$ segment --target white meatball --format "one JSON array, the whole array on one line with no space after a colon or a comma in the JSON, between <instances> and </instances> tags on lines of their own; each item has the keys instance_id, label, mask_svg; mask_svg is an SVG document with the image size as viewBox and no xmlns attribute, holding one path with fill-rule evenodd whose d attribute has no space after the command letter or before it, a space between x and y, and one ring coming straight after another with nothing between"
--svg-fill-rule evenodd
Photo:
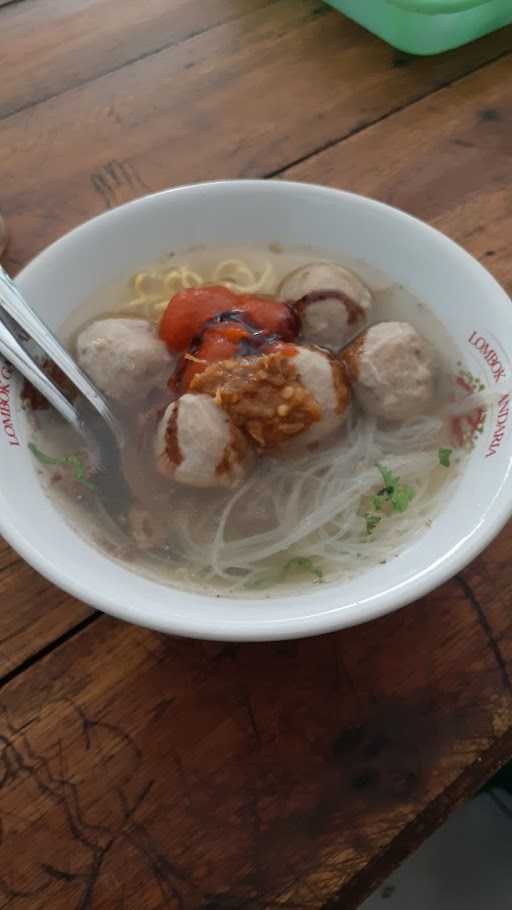
<instances>
[{"instance_id":1,"label":"white meatball","mask_svg":"<svg viewBox=\"0 0 512 910\"><path fill-rule=\"evenodd\" d=\"M303 336L306 342L337 351L353 337L364 325L367 320L372 301L370 292L357 275L333 263L325 262L316 262L300 268L292 272L282 281L278 292L280 299L293 302L301 318Z\"/></svg>"},{"instance_id":2,"label":"white meatball","mask_svg":"<svg viewBox=\"0 0 512 910\"><path fill-rule=\"evenodd\" d=\"M341 365L338 360L322 351L287 345L267 354L231 359L212 364L193 378L192 387L194 393L207 393L241 430L251 439L260 453L277 449L299 439L309 443L325 435L342 422L350 394Z\"/></svg>"},{"instance_id":3,"label":"white meatball","mask_svg":"<svg viewBox=\"0 0 512 910\"><path fill-rule=\"evenodd\" d=\"M343 358L357 398L364 410L371 415L393 421L405 420L425 412L431 404L434 396L434 372L435 366L433 352L429 345L409 323L385 322L373 326L344 351Z\"/></svg>"},{"instance_id":4,"label":"white meatball","mask_svg":"<svg viewBox=\"0 0 512 910\"><path fill-rule=\"evenodd\" d=\"M158 427L155 443L155 452L160 473L181 483L197 487L237 486L244 478L251 454L246 438L236 427L225 412L218 407L209 395L187 393L168 407Z\"/></svg>"},{"instance_id":5,"label":"white meatball","mask_svg":"<svg viewBox=\"0 0 512 910\"><path fill-rule=\"evenodd\" d=\"M100 390L111 398L121 401L130 402L145 396L151 389L165 384L174 370L175 360L169 353L166 346L156 335L153 325L146 320L125 318L110 318L94 322L82 331L78 337L76 346L78 363Z\"/></svg>"},{"instance_id":6,"label":"white meatball","mask_svg":"<svg viewBox=\"0 0 512 910\"><path fill-rule=\"evenodd\" d=\"M309 444L323 438L342 426L347 415L350 395L339 363L322 352L303 347L299 347L296 354L291 358L291 362L296 368L299 380L306 390L310 392L316 401L321 411L321 418L303 433L300 440L300 444Z\"/></svg>"}]
</instances>

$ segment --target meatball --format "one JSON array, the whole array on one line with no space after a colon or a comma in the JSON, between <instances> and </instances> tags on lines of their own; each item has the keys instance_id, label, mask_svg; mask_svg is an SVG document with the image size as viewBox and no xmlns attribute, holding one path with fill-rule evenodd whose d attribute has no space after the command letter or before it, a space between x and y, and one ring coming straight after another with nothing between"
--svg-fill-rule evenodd
<instances>
[{"instance_id":1,"label":"meatball","mask_svg":"<svg viewBox=\"0 0 512 910\"><path fill-rule=\"evenodd\" d=\"M405 420L424 412L429 408L434 396L434 357L430 346L409 323L385 322L373 326L353 342L343 353L342 358L349 379L352 383L356 397L365 411L373 416L393 421Z\"/></svg>"},{"instance_id":2,"label":"meatball","mask_svg":"<svg viewBox=\"0 0 512 910\"><path fill-rule=\"evenodd\" d=\"M212 396L219 407L225 410L235 425L247 433L261 452L271 450L299 436L305 436L311 441L325 435L342 422L346 410L349 394L340 364L323 353L293 346L283 346L282 350L263 355L222 361L209 367L202 373L195 376L191 385L192 392L206 393Z\"/></svg>"},{"instance_id":3,"label":"meatball","mask_svg":"<svg viewBox=\"0 0 512 910\"><path fill-rule=\"evenodd\" d=\"M119 401L130 402L145 397L152 389L166 383L174 368L176 360L170 355L164 342L159 340L151 323L141 319L119 318L110 318L93 322L79 334L76 345L78 364L102 392L111 398Z\"/></svg>"},{"instance_id":4,"label":"meatball","mask_svg":"<svg viewBox=\"0 0 512 910\"><path fill-rule=\"evenodd\" d=\"M322 352L303 347L298 347L296 356L291 360L296 369L300 381L304 387L314 398L320 409L321 415L320 420L307 431L301 441L308 444L319 440L329 435L343 424L347 414L350 400L350 393L341 367L338 361Z\"/></svg>"},{"instance_id":5,"label":"meatball","mask_svg":"<svg viewBox=\"0 0 512 910\"><path fill-rule=\"evenodd\" d=\"M357 275L342 267L328 262L317 262L297 269L284 278L279 288L278 293L280 299L293 302L302 322L302 333L306 342L337 351L353 337L364 325L367 320L372 300L370 292Z\"/></svg>"},{"instance_id":6,"label":"meatball","mask_svg":"<svg viewBox=\"0 0 512 910\"><path fill-rule=\"evenodd\" d=\"M237 486L244 478L252 456L247 440L222 409L207 395L188 393L169 405L158 427L155 442L155 451L159 473L180 483L196 487Z\"/></svg>"}]
</instances>

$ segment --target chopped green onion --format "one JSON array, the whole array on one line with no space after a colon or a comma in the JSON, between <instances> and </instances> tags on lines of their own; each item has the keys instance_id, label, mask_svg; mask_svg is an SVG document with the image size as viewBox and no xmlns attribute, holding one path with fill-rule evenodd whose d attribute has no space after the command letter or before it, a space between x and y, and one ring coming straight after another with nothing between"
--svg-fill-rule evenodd
<instances>
[{"instance_id":1,"label":"chopped green onion","mask_svg":"<svg viewBox=\"0 0 512 910\"><path fill-rule=\"evenodd\" d=\"M28 447L34 456L41 464L59 466L69 466L72 468L75 480L92 491L96 488L86 479L86 469L82 461L79 456L75 454L67 456L59 457L50 456L41 451L34 443L29 443Z\"/></svg>"},{"instance_id":2,"label":"chopped green onion","mask_svg":"<svg viewBox=\"0 0 512 910\"><path fill-rule=\"evenodd\" d=\"M365 517L366 523L366 531L369 536L375 529L382 519L383 516L370 513L366 513Z\"/></svg>"},{"instance_id":3,"label":"chopped green onion","mask_svg":"<svg viewBox=\"0 0 512 910\"><path fill-rule=\"evenodd\" d=\"M408 485L401 485L395 489L390 498L390 502L394 511L401 513L405 512L415 495L414 489Z\"/></svg>"},{"instance_id":4,"label":"chopped green onion","mask_svg":"<svg viewBox=\"0 0 512 910\"><path fill-rule=\"evenodd\" d=\"M253 582L249 584L245 584L244 587L248 587L250 589L257 590L271 587L271 586L279 581L279 578L274 575L264 575L257 579Z\"/></svg>"},{"instance_id":5,"label":"chopped green onion","mask_svg":"<svg viewBox=\"0 0 512 910\"><path fill-rule=\"evenodd\" d=\"M395 476L390 469L383 465L377 464L376 466L382 476L385 487L385 492L392 493L395 488L399 483L399 477Z\"/></svg>"},{"instance_id":6,"label":"chopped green onion","mask_svg":"<svg viewBox=\"0 0 512 910\"><path fill-rule=\"evenodd\" d=\"M319 567L314 563L312 559L304 557L294 557L286 562L280 571L273 573L264 574L247 586L254 590L268 588L274 585L284 582L289 572L294 569L304 570L312 575L319 581L323 580L323 573Z\"/></svg>"},{"instance_id":7,"label":"chopped green onion","mask_svg":"<svg viewBox=\"0 0 512 910\"><path fill-rule=\"evenodd\" d=\"M370 497L370 502L374 512L367 512L364 517L366 522L366 531L369 536L384 517L389 514L389 510L400 513L405 512L415 495L415 490L409 485L400 483L400 478L384 465L378 463L376 466L383 480L384 488Z\"/></svg>"},{"instance_id":8,"label":"chopped green onion","mask_svg":"<svg viewBox=\"0 0 512 910\"><path fill-rule=\"evenodd\" d=\"M296 568L305 570L314 576L319 580L323 580L323 573L318 566L315 565L312 559L304 557L296 557L289 560L285 565L283 569L283 578L291 570Z\"/></svg>"},{"instance_id":9,"label":"chopped green onion","mask_svg":"<svg viewBox=\"0 0 512 910\"><path fill-rule=\"evenodd\" d=\"M438 453L439 461L440 465L446 468L450 467L450 458L453 450L449 448L439 448Z\"/></svg>"}]
</instances>

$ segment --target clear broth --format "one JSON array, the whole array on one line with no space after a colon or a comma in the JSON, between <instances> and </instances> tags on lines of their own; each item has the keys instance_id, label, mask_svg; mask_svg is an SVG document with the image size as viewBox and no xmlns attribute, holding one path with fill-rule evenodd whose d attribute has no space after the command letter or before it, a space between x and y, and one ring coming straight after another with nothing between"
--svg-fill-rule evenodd
<instances>
[{"instance_id":1,"label":"clear broth","mask_svg":"<svg viewBox=\"0 0 512 910\"><path fill-rule=\"evenodd\" d=\"M132 442L124 468L133 490L158 527L166 527L164 543L145 550L138 546L126 521L113 520L97 496L75 482L65 468L39 467L49 495L78 533L132 570L170 586L216 595L254 597L280 595L338 581L399 556L432 521L458 475L464 457L461 451L453 458L450 471L438 464L436 448L450 445L448 421L434 417L430 430L427 420L387 435L377 426L369 435L367 418L356 412L350 425L318 455L291 454L258 460L246 492L184 488L157 475L149 437L141 448L138 422L126 412L124 416ZM257 276L272 269L263 291L272 293L287 273L322 256L310 250L290 251L274 247L256 250L243 248L195 249L183 254L172 253L147 267L143 284L155 297L147 306L135 294L130 279L104 289L71 315L59 334L72 350L77 332L95 319L111 315L141 315L157 311L161 276L184 265L210 283L215 281L215 270L221 260L242 260ZM439 358L438 404L440 410L449 393L454 366L459 359L456 347L425 304L362 261L328 258L355 271L373 292L374 301L370 323L388 320L408 321L432 344ZM271 553L252 567L248 535L258 548L266 536L279 533L283 514L287 517L295 482L303 484L304 507L298 519L322 514L321 486L330 491L325 500L333 500L361 464L366 471L367 487L336 515L290 544L285 551ZM375 463L379 459L395 465L395 472L417 487L418 494L405 515L390 516L369 536L364 528L365 495L380 486ZM34 440L40 450L60 457L78 450L83 443L50 410L33 413ZM211 565L205 560L221 516L236 495L237 503L226 524L222 553L244 553L231 567L217 551ZM283 523L283 540L295 532L289 520ZM363 450L370 453L368 464L361 460ZM348 461L345 479L343 459L349 451ZM351 448L350 432L357 441Z\"/></svg>"}]
</instances>

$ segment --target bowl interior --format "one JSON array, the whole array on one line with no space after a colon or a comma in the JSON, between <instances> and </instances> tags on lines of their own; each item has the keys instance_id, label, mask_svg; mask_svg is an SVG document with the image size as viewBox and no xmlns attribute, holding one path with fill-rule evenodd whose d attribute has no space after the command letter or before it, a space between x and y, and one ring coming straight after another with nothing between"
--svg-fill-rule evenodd
<instances>
[{"instance_id":1,"label":"bowl interior","mask_svg":"<svg viewBox=\"0 0 512 910\"><path fill-rule=\"evenodd\" d=\"M364 621L409 602L448 578L476 555L500 529L511 513L512 491L508 392L511 362L505 339L512 337L512 310L507 295L475 260L439 233L403 213L367 199L328 189L284 182L241 181L184 187L144 198L102 215L68 234L37 257L18 277L19 286L53 330L58 330L70 313L101 287L124 278L168 250L184 250L198 244L217 246L279 243L288 248L310 246L327 254L364 259L425 301L459 347L464 368L500 394L488 411L485 424L459 484L429 530L395 559L343 584L319 586L300 595L242 600L181 592L137 575L113 562L74 533L43 491L27 448L29 429L19 401L19 382L7 364L0 363L0 470L3 480L0 490L0 529L9 542L40 572L77 597L109 613L146 626L185 635L223 639L270 639L315 634Z\"/></svg>"}]
</instances>

